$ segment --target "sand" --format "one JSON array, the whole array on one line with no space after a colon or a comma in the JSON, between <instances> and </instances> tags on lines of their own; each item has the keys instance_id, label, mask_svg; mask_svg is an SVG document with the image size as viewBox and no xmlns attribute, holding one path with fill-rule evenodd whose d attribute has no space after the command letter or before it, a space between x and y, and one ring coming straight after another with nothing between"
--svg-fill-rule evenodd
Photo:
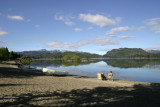
<instances>
[{"instance_id":1,"label":"sand","mask_svg":"<svg viewBox=\"0 0 160 107\"><path fill-rule=\"evenodd\" d=\"M58 106L110 106L124 106L128 107L129 106L133 107L138 106L142 107L144 106L151 107L159 106L160 102L159 100L160 96L160 84L156 83L143 82L122 80L106 81L99 80L96 78L92 78L80 76L47 76L40 71L30 70L22 70L17 67L17 69L13 63L6 64L0 64L0 106L16 106L14 107L21 106ZM12 64L14 67L11 67Z\"/></svg>"}]
</instances>

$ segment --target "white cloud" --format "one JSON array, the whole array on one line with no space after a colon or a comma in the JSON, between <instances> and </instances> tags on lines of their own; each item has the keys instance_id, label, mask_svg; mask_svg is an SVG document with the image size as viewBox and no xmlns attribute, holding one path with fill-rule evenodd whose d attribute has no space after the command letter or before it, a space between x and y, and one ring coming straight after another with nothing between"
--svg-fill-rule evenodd
<instances>
[{"instance_id":1,"label":"white cloud","mask_svg":"<svg viewBox=\"0 0 160 107\"><path fill-rule=\"evenodd\" d=\"M74 28L74 31L82 31L82 29L78 28Z\"/></svg>"},{"instance_id":2,"label":"white cloud","mask_svg":"<svg viewBox=\"0 0 160 107\"><path fill-rule=\"evenodd\" d=\"M115 42L110 39L108 39L104 36L97 38L94 40L92 40L93 43L101 46L108 45L115 45L120 43L116 42Z\"/></svg>"},{"instance_id":3,"label":"white cloud","mask_svg":"<svg viewBox=\"0 0 160 107\"><path fill-rule=\"evenodd\" d=\"M137 28L137 30L141 30L139 31L146 29L146 27L145 26L141 26Z\"/></svg>"},{"instance_id":4,"label":"white cloud","mask_svg":"<svg viewBox=\"0 0 160 107\"><path fill-rule=\"evenodd\" d=\"M145 24L151 26L158 25L158 23L160 20L160 18L154 18L150 19L146 21L145 20Z\"/></svg>"},{"instance_id":5,"label":"white cloud","mask_svg":"<svg viewBox=\"0 0 160 107\"><path fill-rule=\"evenodd\" d=\"M8 32L4 31L1 30L1 27L0 30L0 36L8 34Z\"/></svg>"},{"instance_id":6,"label":"white cloud","mask_svg":"<svg viewBox=\"0 0 160 107\"><path fill-rule=\"evenodd\" d=\"M63 16L59 16L55 15L55 20L64 20L64 17Z\"/></svg>"},{"instance_id":7,"label":"white cloud","mask_svg":"<svg viewBox=\"0 0 160 107\"><path fill-rule=\"evenodd\" d=\"M25 19L21 16L8 16L9 19L18 20L23 20Z\"/></svg>"},{"instance_id":8,"label":"white cloud","mask_svg":"<svg viewBox=\"0 0 160 107\"><path fill-rule=\"evenodd\" d=\"M117 32L124 31L126 31L133 29L128 27L128 26L124 27L119 27L113 28L105 34L111 36L115 36L116 31Z\"/></svg>"},{"instance_id":9,"label":"white cloud","mask_svg":"<svg viewBox=\"0 0 160 107\"><path fill-rule=\"evenodd\" d=\"M68 21L66 21L65 24L71 26L75 25L74 24L74 22Z\"/></svg>"},{"instance_id":10,"label":"white cloud","mask_svg":"<svg viewBox=\"0 0 160 107\"><path fill-rule=\"evenodd\" d=\"M61 15L60 16L56 15L55 16L55 20L62 21L67 25L69 26L73 26L75 23L71 21L69 21L75 17L69 16L71 17L65 17Z\"/></svg>"},{"instance_id":11,"label":"white cloud","mask_svg":"<svg viewBox=\"0 0 160 107\"><path fill-rule=\"evenodd\" d=\"M102 15L96 14L97 15L87 14L79 14L79 19L93 24L97 25L101 27L105 27L112 26L117 24L118 23L116 22L121 20L119 18L115 20L110 19L107 17Z\"/></svg>"},{"instance_id":12,"label":"white cloud","mask_svg":"<svg viewBox=\"0 0 160 107\"><path fill-rule=\"evenodd\" d=\"M150 19L146 21L145 22L146 25L151 26L151 30L155 31L155 33L160 33L160 18L153 18L151 19Z\"/></svg>"},{"instance_id":13,"label":"white cloud","mask_svg":"<svg viewBox=\"0 0 160 107\"><path fill-rule=\"evenodd\" d=\"M89 30L94 29L93 27L88 27Z\"/></svg>"},{"instance_id":14,"label":"white cloud","mask_svg":"<svg viewBox=\"0 0 160 107\"><path fill-rule=\"evenodd\" d=\"M117 36L118 39L127 39L134 38L136 36Z\"/></svg>"},{"instance_id":15,"label":"white cloud","mask_svg":"<svg viewBox=\"0 0 160 107\"><path fill-rule=\"evenodd\" d=\"M155 33L160 33L160 25L156 25L152 27L151 30L155 31Z\"/></svg>"},{"instance_id":16,"label":"white cloud","mask_svg":"<svg viewBox=\"0 0 160 107\"><path fill-rule=\"evenodd\" d=\"M79 48L79 47L91 44L102 46L107 45L115 45L120 43L118 42L116 42L106 38L107 37L102 36L104 37L100 37L93 40L82 40L76 43L72 43L72 44L64 42L55 42L47 43L48 48L49 47L64 48Z\"/></svg>"},{"instance_id":17,"label":"white cloud","mask_svg":"<svg viewBox=\"0 0 160 107\"><path fill-rule=\"evenodd\" d=\"M111 49L100 49L96 51L103 51L107 52L113 50Z\"/></svg>"}]
</instances>

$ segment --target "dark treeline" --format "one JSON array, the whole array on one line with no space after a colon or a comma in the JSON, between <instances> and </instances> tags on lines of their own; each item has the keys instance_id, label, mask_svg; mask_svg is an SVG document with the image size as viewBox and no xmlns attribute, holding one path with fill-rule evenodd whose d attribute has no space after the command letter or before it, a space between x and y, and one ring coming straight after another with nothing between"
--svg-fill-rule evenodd
<instances>
[{"instance_id":1,"label":"dark treeline","mask_svg":"<svg viewBox=\"0 0 160 107\"><path fill-rule=\"evenodd\" d=\"M110 51L109 51L104 55L93 54L85 52L75 52L67 51L69 52L52 53L39 53L27 55L27 57L29 57L33 59L58 59L75 60L79 60L83 58L87 59L94 58L160 58L160 53L149 53L140 48L121 48L117 49L114 49ZM9 53L8 48L1 47L0 50L0 61L7 60L12 60L16 58L23 56L21 55L20 55L12 51L10 52Z\"/></svg>"},{"instance_id":2,"label":"dark treeline","mask_svg":"<svg viewBox=\"0 0 160 107\"><path fill-rule=\"evenodd\" d=\"M0 47L0 61L12 60L20 57L21 55L18 54L14 52L13 51L9 52L8 48Z\"/></svg>"},{"instance_id":3,"label":"dark treeline","mask_svg":"<svg viewBox=\"0 0 160 107\"><path fill-rule=\"evenodd\" d=\"M84 53L86 52L82 53L70 52L64 52L62 53L58 53L54 54L50 53L46 53L40 54L42 53L38 54L30 55L28 56L34 59L72 59L87 58L99 58L103 56L96 54Z\"/></svg>"},{"instance_id":4,"label":"dark treeline","mask_svg":"<svg viewBox=\"0 0 160 107\"><path fill-rule=\"evenodd\" d=\"M160 53L147 53L143 54L136 54L131 57L135 58L160 58Z\"/></svg>"},{"instance_id":5,"label":"dark treeline","mask_svg":"<svg viewBox=\"0 0 160 107\"><path fill-rule=\"evenodd\" d=\"M41 53L26 55L34 59L69 59L67 60L72 59L78 59L87 58L85 59L94 58L160 58L160 53L149 53L144 50L140 48L121 48L117 49L113 49L110 51L109 51L104 55L93 54L85 52L70 52L72 51L57 53Z\"/></svg>"},{"instance_id":6,"label":"dark treeline","mask_svg":"<svg viewBox=\"0 0 160 107\"><path fill-rule=\"evenodd\" d=\"M121 48L117 49L114 49L110 51L109 51L103 56L106 58L160 58L160 53L149 53L140 48Z\"/></svg>"}]
</instances>

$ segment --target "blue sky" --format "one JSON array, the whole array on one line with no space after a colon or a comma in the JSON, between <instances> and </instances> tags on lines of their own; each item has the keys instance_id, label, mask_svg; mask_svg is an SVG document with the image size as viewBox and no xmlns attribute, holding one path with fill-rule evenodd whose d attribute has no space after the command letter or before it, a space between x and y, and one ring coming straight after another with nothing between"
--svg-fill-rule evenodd
<instances>
[{"instance_id":1,"label":"blue sky","mask_svg":"<svg viewBox=\"0 0 160 107\"><path fill-rule=\"evenodd\" d=\"M11 51L19 51L38 50L42 49L53 50L57 49L60 50L81 51L86 52L95 53L103 55L108 51L112 49L122 48L126 47L131 48L154 49L160 49L160 0L0 0L0 47L7 47Z\"/></svg>"}]
</instances>

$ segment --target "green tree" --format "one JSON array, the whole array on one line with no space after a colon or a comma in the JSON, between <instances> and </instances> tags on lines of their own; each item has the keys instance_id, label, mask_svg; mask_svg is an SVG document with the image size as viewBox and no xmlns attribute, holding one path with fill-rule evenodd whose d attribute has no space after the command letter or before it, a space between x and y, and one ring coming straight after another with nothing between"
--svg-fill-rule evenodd
<instances>
[{"instance_id":1,"label":"green tree","mask_svg":"<svg viewBox=\"0 0 160 107\"><path fill-rule=\"evenodd\" d=\"M15 55L13 51L12 50L9 54L9 59L11 60L15 58Z\"/></svg>"},{"instance_id":2,"label":"green tree","mask_svg":"<svg viewBox=\"0 0 160 107\"><path fill-rule=\"evenodd\" d=\"M71 58L69 55L65 55L64 57L63 55L63 59L68 60L72 59Z\"/></svg>"},{"instance_id":3,"label":"green tree","mask_svg":"<svg viewBox=\"0 0 160 107\"><path fill-rule=\"evenodd\" d=\"M8 60L9 58L9 53L8 48L0 48L0 60Z\"/></svg>"},{"instance_id":4,"label":"green tree","mask_svg":"<svg viewBox=\"0 0 160 107\"><path fill-rule=\"evenodd\" d=\"M76 55L74 57L73 55L73 60L78 61L80 60L80 57Z\"/></svg>"},{"instance_id":5,"label":"green tree","mask_svg":"<svg viewBox=\"0 0 160 107\"><path fill-rule=\"evenodd\" d=\"M31 63L32 59L30 57L22 56L20 59L20 64L23 65L27 65Z\"/></svg>"}]
</instances>

